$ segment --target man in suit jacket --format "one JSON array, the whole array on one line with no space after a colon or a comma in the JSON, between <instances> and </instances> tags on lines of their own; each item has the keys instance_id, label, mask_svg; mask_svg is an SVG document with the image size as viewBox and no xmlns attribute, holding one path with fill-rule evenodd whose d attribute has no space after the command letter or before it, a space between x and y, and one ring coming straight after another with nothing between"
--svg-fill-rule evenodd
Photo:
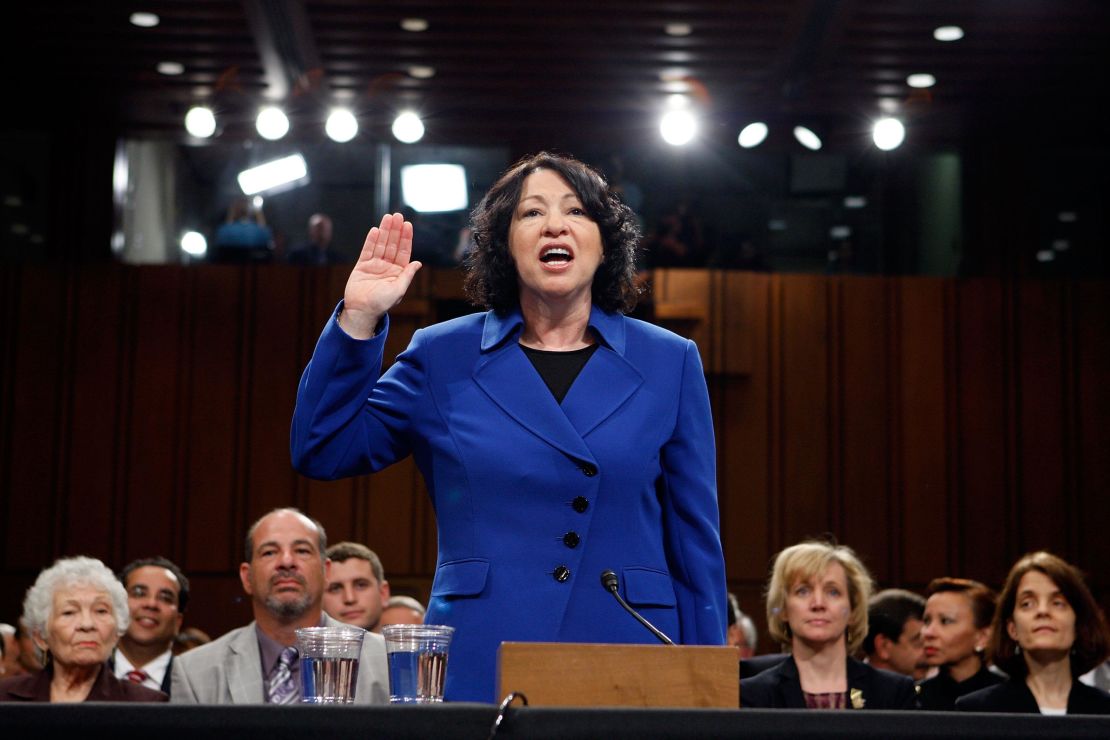
<instances>
[{"instance_id":1,"label":"man in suit jacket","mask_svg":"<svg viewBox=\"0 0 1110 740\"><path fill-rule=\"evenodd\" d=\"M249 530L246 542L246 561L239 566L243 589L251 598L255 621L210 643L178 656L173 665L172 699L174 703L231 704L277 703L287 694L275 688L283 651L296 643L295 629L308 626L343 626L323 613L321 603L329 562L325 559L326 537L323 526L295 509L277 509L260 518ZM355 703L388 704L388 673L384 643L380 635L365 633L355 695ZM292 697L300 697L301 678L299 660L293 660L287 672L297 688Z\"/></svg>"},{"instance_id":2,"label":"man in suit jacket","mask_svg":"<svg viewBox=\"0 0 1110 740\"><path fill-rule=\"evenodd\" d=\"M126 680L170 694L173 656L172 647L181 627L189 596L189 581L177 565L163 557L137 559L124 567L117 575L127 591L130 616L129 629L121 638L109 662L116 678Z\"/></svg>"}]
</instances>

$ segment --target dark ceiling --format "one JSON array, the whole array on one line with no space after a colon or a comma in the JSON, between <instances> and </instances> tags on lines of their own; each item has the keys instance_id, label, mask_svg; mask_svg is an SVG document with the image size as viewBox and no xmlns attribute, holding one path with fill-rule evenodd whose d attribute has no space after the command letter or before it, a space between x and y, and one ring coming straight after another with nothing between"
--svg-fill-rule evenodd
<instances>
[{"instance_id":1,"label":"dark ceiling","mask_svg":"<svg viewBox=\"0 0 1110 740\"><path fill-rule=\"evenodd\" d=\"M532 145L552 138L566 143L581 135L615 143L636 132L652 130L668 92L690 92L705 114L708 135L732 140L748 121L811 122L833 137L854 134L882 111L899 115L918 139L945 142L958 139L972 121L1038 111L1067 116L1097 111L1110 88L1110 3L1099 0L742 0L721 1L565 0L553 4L515 0L384 2L353 0L141 0L132 3L56 0L30 4L4 55L39 101L62 101L70 90L96 96L101 112L116 114L115 123L130 133L183 136L182 119L189 105L204 101L216 108L225 138L252 137L253 114L270 97L287 105L296 137L320 137L327 108L339 102L355 110L367 135L384 135L397 110L414 107L426 118L428 143ZM963 40L945 43L933 39L934 28L953 24L965 29ZM136 28L127 18L135 10L156 12L161 22L154 28ZM907 75L921 71L936 76L935 88L917 91L906 84ZM169 61L184 66L180 76L160 75L157 64ZM427 30L414 33L401 28L407 17L426 20ZM666 25L688 24L688 36L667 35ZM414 67L432 68L432 77L416 78Z\"/></svg>"}]
</instances>

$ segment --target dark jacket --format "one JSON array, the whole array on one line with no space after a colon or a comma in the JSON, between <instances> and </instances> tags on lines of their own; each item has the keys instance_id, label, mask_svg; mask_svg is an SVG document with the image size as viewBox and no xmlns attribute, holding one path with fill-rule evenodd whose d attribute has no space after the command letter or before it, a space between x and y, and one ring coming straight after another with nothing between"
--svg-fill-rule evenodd
<instances>
[{"instance_id":1,"label":"dark jacket","mask_svg":"<svg viewBox=\"0 0 1110 740\"><path fill-rule=\"evenodd\" d=\"M850 705L856 708L884 710L917 708L914 682L908 677L877 668L848 657L847 668ZM805 701L795 660L791 657L775 667L767 670L754 677L741 680L740 686L741 706L745 708L806 708ZM857 696L862 702L862 706L858 706L851 700Z\"/></svg>"},{"instance_id":2,"label":"dark jacket","mask_svg":"<svg viewBox=\"0 0 1110 740\"><path fill-rule=\"evenodd\" d=\"M955 708L960 711L1016 713L1040 713L1040 709L1032 692L1024 680L1011 680L965 695L957 700ZM1066 710L1067 714L1110 714L1110 694L1075 680L1069 693Z\"/></svg>"},{"instance_id":3,"label":"dark jacket","mask_svg":"<svg viewBox=\"0 0 1110 740\"><path fill-rule=\"evenodd\" d=\"M85 701L90 702L168 702L168 696L162 692L117 679L105 664L101 669ZM18 676L0 680L0 702L50 702L50 685L53 674L52 665L36 673Z\"/></svg>"},{"instance_id":4,"label":"dark jacket","mask_svg":"<svg viewBox=\"0 0 1110 740\"><path fill-rule=\"evenodd\" d=\"M924 710L953 711L958 698L1002 682L1006 679L983 666L974 676L957 683L951 676L946 668L942 668L938 675L919 684L919 707Z\"/></svg>"},{"instance_id":5,"label":"dark jacket","mask_svg":"<svg viewBox=\"0 0 1110 740\"><path fill-rule=\"evenodd\" d=\"M740 660L740 678L743 679L753 677L769 669L777 666L784 661L790 658L790 653L776 653L756 656L750 658Z\"/></svg>"}]
</instances>

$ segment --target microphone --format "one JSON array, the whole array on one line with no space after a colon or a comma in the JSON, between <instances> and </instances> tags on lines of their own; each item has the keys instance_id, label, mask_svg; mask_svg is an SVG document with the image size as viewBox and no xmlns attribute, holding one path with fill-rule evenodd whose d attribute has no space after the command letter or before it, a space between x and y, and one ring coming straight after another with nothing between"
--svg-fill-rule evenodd
<instances>
[{"instance_id":1,"label":"microphone","mask_svg":"<svg viewBox=\"0 0 1110 740\"><path fill-rule=\"evenodd\" d=\"M618 591L619 587L618 577L613 570L606 570L601 573L601 582L604 588L611 593L621 606L649 631L661 642L668 645L674 645L674 642L631 607L620 595Z\"/></svg>"}]
</instances>

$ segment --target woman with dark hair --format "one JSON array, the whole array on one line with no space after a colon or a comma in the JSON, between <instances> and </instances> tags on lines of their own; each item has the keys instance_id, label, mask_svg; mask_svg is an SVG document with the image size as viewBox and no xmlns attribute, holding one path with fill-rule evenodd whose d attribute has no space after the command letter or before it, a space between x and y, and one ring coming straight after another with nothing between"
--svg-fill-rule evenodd
<instances>
[{"instance_id":1,"label":"woman with dark hair","mask_svg":"<svg viewBox=\"0 0 1110 740\"><path fill-rule=\"evenodd\" d=\"M697 348L690 341L621 314L635 303L634 258L639 235L632 212L611 192L601 174L570 157L541 153L521 160L503 174L471 214L475 247L467 259L467 292L486 311L418 330L406 351L379 377L391 308L401 300L421 264L411 261L412 227L398 214L388 215L370 232L335 314L326 326L300 384L290 443L295 467L308 476L329 479L377 471L411 454L424 477L437 516L439 554L425 623L455 626L445 698L494 702L495 657L501 641L650 642L656 639L620 607L598 580L603 571L615 571L625 598L677 643L724 644L726 594L715 485L714 439L707 389Z\"/></svg>"},{"instance_id":2,"label":"woman with dark hair","mask_svg":"<svg viewBox=\"0 0 1110 740\"><path fill-rule=\"evenodd\" d=\"M1056 714L1110 714L1110 694L1079 682L1078 677L1103 661L1110 650L1110 639L1105 618L1076 568L1055 555L1042 551L1026 555L1015 564L1008 575L993 621L989 651L995 663L1009 674L1009 681L961 697L956 704L957 709L968 711Z\"/></svg>"},{"instance_id":3,"label":"woman with dark hair","mask_svg":"<svg viewBox=\"0 0 1110 740\"><path fill-rule=\"evenodd\" d=\"M919 702L922 709L952 711L958 697L1001 682L1003 678L989 670L984 655L991 633L990 627L996 599L995 593L982 583L968 579L944 577L935 579L929 584L922 631L926 664L940 669L936 676L919 683Z\"/></svg>"},{"instance_id":4,"label":"woman with dark hair","mask_svg":"<svg viewBox=\"0 0 1110 740\"><path fill-rule=\"evenodd\" d=\"M788 547L776 556L766 594L767 622L770 635L781 644L790 646L787 659L755 676L741 680L740 704L746 708L841 709L916 709L914 685L909 677L878 669L851 657L859 648L868 632L868 605L873 579L851 548L813 540Z\"/></svg>"}]
</instances>

